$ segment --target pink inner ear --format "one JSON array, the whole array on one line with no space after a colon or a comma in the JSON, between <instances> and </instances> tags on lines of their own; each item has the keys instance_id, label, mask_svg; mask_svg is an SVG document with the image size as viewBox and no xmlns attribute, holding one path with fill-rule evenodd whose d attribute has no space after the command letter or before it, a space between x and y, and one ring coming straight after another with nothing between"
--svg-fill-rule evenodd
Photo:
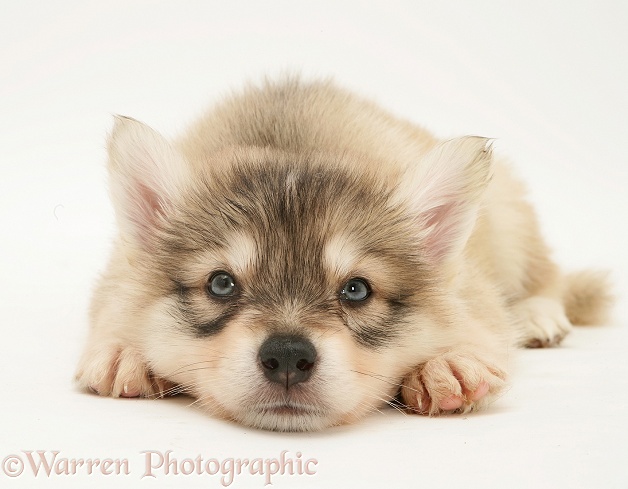
<instances>
[{"instance_id":1,"label":"pink inner ear","mask_svg":"<svg viewBox=\"0 0 628 489\"><path fill-rule=\"evenodd\" d=\"M138 181L134 181L134 186L135 192L132 196L133 202L132 208L135 210L132 213L131 217L136 227L139 239L142 244L147 245L155 230L159 214L163 214L163 203L156 192L146 185Z\"/></svg>"},{"instance_id":2,"label":"pink inner ear","mask_svg":"<svg viewBox=\"0 0 628 489\"><path fill-rule=\"evenodd\" d=\"M431 209L423 214L421 225L426 231L425 244L425 250L427 254L433 262L438 263L442 261L450 252L459 241L463 231L461 228L464 224L460 205L455 202L450 202Z\"/></svg>"}]
</instances>

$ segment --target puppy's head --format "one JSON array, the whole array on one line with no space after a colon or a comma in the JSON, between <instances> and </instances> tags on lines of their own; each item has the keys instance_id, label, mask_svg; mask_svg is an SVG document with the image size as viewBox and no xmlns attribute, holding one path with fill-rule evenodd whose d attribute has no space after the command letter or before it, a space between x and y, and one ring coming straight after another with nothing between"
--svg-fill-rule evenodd
<instances>
[{"instance_id":1,"label":"puppy's head","mask_svg":"<svg viewBox=\"0 0 628 489\"><path fill-rule=\"evenodd\" d=\"M252 426L277 430L313 430L354 420L394 398L403 375L442 348L447 326L447 276L471 232L483 187L489 179L489 159L485 140L474 138L457 139L436 148L392 185L386 172L365 174L359 161L316 153L294 154L265 149L234 149L193 162L150 129L134 120L119 118L109 141L111 189L131 274L138 286L137 305L142 320L134 334L152 372L181 385L214 413Z\"/></svg>"}]
</instances>

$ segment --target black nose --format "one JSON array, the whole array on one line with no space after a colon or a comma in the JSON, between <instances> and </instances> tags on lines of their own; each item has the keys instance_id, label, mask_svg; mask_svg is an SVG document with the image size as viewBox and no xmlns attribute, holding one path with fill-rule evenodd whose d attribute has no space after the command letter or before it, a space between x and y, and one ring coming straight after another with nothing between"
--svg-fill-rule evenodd
<instances>
[{"instance_id":1,"label":"black nose","mask_svg":"<svg viewBox=\"0 0 628 489\"><path fill-rule=\"evenodd\" d=\"M303 337L295 335L274 335L266 339L260 348L259 353L260 361L265 375L270 381L284 385L286 389L295 384L305 381L309 378L317 356L316 349L310 341Z\"/></svg>"}]
</instances>

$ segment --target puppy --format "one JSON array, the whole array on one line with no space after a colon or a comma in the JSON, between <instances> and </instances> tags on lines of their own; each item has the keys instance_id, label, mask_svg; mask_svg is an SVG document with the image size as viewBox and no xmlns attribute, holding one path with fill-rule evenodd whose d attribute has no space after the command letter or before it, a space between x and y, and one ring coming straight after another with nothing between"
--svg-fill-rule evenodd
<instances>
[{"instance_id":1,"label":"puppy","mask_svg":"<svg viewBox=\"0 0 628 489\"><path fill-rule=\"evenodd\" d=\"M513 346L543 347L557 345L575 324L603 323L610 301L604 276L589 271L565 277L552 261L522 187L505 165L493 157L490 141L476 136L443 141L328 82L288 80L250 88L212 108L182 139L172 143L137 120L118 116L108 142L110 189L120 231L109 264L95 291L91 308L91 331L76 375L80 385L107 397L151 397L182 391L198 398L197 403L215 415L260 428L283 431L315 430L356 420L388 403L420 414L467 412L487 407L506 385L509 355Z\"/></svg>"}]
</instances>

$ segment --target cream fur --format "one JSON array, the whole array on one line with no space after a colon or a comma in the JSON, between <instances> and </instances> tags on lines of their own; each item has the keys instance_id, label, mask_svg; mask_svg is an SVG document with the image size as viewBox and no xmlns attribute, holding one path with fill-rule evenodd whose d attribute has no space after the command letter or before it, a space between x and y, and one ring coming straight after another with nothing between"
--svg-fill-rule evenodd
<instances>
[{"instance_id":1,"label":"cream fur","mask_svg":"<svg viewBox=\"0 0 628 489\"><path fill-rule=\"evenodd\" d=\"M486 407L504 389L512 346L553 346L571 330L571 319L591 323L605 321L610 299L605 280L594 274L563 276L551 259L522 186L484 138L468 137L444 141L327 82L307 83L295 79L249 88L214 107L179 140L171 143L140 122L119 116L109 139L109 174L120 233L109 264L92 298L90 335L77 372L78 383L103 395L149 397L183 391L198 398L198 403L215 415L258 427L277 430L313 430L354 421L400 396L404 409L417 413L465 412ZM279 332L306 336L318 353L310 379L283 391L264 378L257 351L268 336ZM206 285L216 271L232 272L237 284L237 299L212 299ZM339 290L354 276L368 281L372 294L360 307L339 299Z\"/></svg>"}]
</instances>

